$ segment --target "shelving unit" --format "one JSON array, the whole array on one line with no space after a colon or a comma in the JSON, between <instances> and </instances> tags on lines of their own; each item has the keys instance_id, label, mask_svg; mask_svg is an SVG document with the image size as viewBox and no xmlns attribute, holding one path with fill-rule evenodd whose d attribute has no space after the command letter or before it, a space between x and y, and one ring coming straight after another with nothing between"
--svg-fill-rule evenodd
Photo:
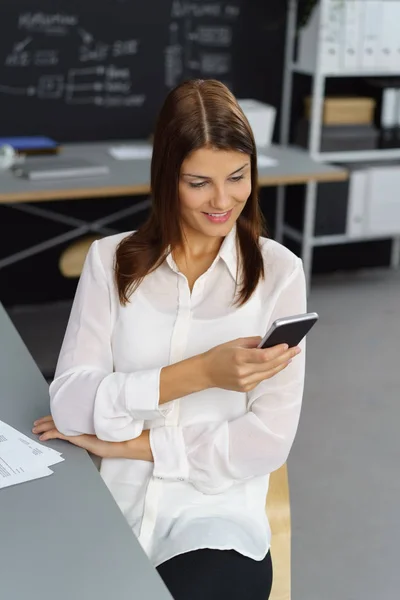
<instances>
[{"instance_id":1,"label":"shelving unit","mask_svg":"<svg viewBox=\"0 0 400 600\"><path fill-rule=\"evenodd\" d=\"M391 149L383 149L343 152L318 152L310 154L314 160L322 162L345 162L374 161L374 160L378 161L393 160L400 159L400 148L395 148Z\"/></svg>"},{"instance_id":2,"label":"shelving unit","mask_svg":"<svg viewBox=\"0 0 400 600\"><path fill-rule=\"evenodd\" d=\"M297 0L288 0L288 11L285 52L283 89L281 109L280 143L286 145L290 143L289 135L292 101L293 78L294 72L312 78L311 92L312 104L311 110L308 151L312 159L322 163L329 162L335 163L400 160L400 148L376 150L343 152L320 152L320 144L324 99L327 78L400 76L400 72L389 69L380 71L368 69L362 70L324 70L321 61L321 36L318 36L317 47L315 48L316 62L314 69L302 67L294 61L294 55L297 31L297 17L298 5ZM304 219L302 232L285 223L285 186L278 187L276 225L276 239L282 243L284 235L301 244L301 254L308 284L310 284L312 270L313 252L314 247L377 240L393 239L391 261L391 266L397 269L400 265L400 230L394 231L392 236L388 235L354 237L346 234L314 236L316 211L317 183L312 181L306 184ZM320 0L320 22L324 22L329 0Z\"/></svg>"},{"instance_id":3,"label":"shelving unit","mask_svg":"<svg viewBox=\"0 0 400 600\"><path fill-rule=\"evenodd\" d=\"M373 77L378 75L380 77L388 77L399 76L400 74L399 72L394 70L380 71L378 74L376 70L368 70L364 70L351 71L353 70L337 71L326 71L323 73L325 77L336 77L340 78L359 77ZM294 62L293 62L291 68L293 72L306 75L314 75L314 70L303 67Z\"/></svg>"}]
</instances>

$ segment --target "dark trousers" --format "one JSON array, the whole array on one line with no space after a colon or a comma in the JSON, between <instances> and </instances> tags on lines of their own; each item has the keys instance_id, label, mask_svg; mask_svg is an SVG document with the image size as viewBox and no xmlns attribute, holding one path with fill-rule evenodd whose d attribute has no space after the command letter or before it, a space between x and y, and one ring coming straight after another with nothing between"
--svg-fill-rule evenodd
<instances>
[{"instance_id":1,"label":"dark trousers","mask_svg":"<svg viewBox=\"0 0 400 600\"><path fill-rule=\"evenodd\" d=\"M175 600L268 600L271 591L273 572L270 551L262 561L256 561L231 550L202 549L176 556L158 566L157 569L166 586Z\"/></svg>"}]
</instances>

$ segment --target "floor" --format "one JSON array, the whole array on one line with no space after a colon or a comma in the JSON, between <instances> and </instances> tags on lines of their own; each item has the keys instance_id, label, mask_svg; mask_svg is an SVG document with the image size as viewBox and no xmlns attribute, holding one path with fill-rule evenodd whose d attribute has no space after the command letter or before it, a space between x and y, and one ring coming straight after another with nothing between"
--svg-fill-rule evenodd
<instances>
[{"instance_id":1,"label":"floor","mask_svg":"<svg viewBox=\"0 0 400 600\"><path fill-rule=\"evenodd\" d=\"M302 415L296 440L288 461L292 511L292 600L393 600L399 596L400 580L397 543L400 536L400 479L398 466L400 457L400 438L398 431L400 420L400 352L396 349L400 339L400 273L384 269L314 277L308 308L319 312L321 320L309 335L307 350L307 374ZM69 302L42 308L42 335L37 335L37 316L34 311L21 307L10 312L11 316L28 347L46 376L51 378L68 316Z\"/></svg>"},{"instance_id":2,"label":"floor","mask_svg":"<svg viewBox=\"0 0 400 600\"><path fill-rule=\"evenodd\" d=\"M400 272L373 270L356 274L327 276L315 280L309 300L309 308L320 313L320 322L309 335L307 350L307 373L302 416L296 440L288 463L292 505L293 600L393 600L399 597L400 581L398 542L400 535L400 478L399 474L400 444L399 428L400 420Z\"/></svg>"}]
</instances>

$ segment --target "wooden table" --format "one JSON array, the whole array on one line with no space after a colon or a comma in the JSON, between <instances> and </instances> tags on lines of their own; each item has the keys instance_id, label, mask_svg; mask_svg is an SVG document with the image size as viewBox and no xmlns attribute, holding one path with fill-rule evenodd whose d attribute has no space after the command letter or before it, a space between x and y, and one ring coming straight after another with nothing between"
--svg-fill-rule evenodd
<instances>
[{"instance_id":1,"label":"wooden table","mask_svg":"<svg viewBox=\"0 0 400 600\"><path fill-rule=\"evenodd\" d=\"M125 141L110 141L95 143L66 144L62 147L61 156L67 158L82 158L107 165L110 173L102 176L36 182L16 177L11 170L0 172L0 204L5 204L19 211L35 214L54 222L62 222L71 226L70 231L14 254L0 258L0 269L55 246L80 237L88 232L103 235L109 235L118 232L108 225L123 217L132 215L146 209L150 206L149 198L133 204L126 209L113 212L112 197L147 195L150 191L150 159L117 160L109 154L110 147L130 143ZM302 184L312 181L322 182L331 181L339 181L347 179L347 171L341 168L319 163L311 159L304 149L272 145L259 153L277 161L273 166L259 166L259 185L263 187ZM110 198L110 214L93 222L68 217L45 207L30 206L34 203L58 200L78 200L103 197ZM277 230L282 231L283 217L279 212L277 216ZM136 146L149 147L149 143L134 141Z\"/></svg>"},{"instance_id":2,"label":"wooden table","mask_svg":"<svg viewBox=\"0 0 400 600\"><path fill-rule=\"evenodd\" d=\"M43 182L34 182L16 177L10 170L0 173L0 203L33 202L43 202L47 200L54 200L108 197L131 195L144 195L150 192L149 178L150 170L150 159L116 160L108 153L108 149L122 142L111 142L68 144L63 146L60 155L66 158L85 158L108 165L110 171L108 175L92 177L58 180ZM319 163L311 159L306 151L299 148L272 145L268 149L258 152L278 161L276 165L269 167L259 167L259 186L273 186L306 183L311 180L318 181L339 181L347 178L347 172L343 169ZM138 142L146 147L146 142Z\"/></svg>"}]
</instances>

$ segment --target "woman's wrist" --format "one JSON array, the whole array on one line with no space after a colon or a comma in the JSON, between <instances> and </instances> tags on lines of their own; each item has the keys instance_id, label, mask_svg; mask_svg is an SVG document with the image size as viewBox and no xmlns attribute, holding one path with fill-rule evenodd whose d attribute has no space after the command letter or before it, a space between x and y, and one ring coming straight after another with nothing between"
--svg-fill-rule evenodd
<instances>
[{"instance_id":1,"label":"woman's wrist","mask_svg":"<svg viewBox=\"0 0 400 600\"><path fill-rule=\"evenodd\" d=\"M209 375L209 364L208 353L203 353L165 367L161 369L160 380L160 392L159 405L163 404L193 393L199 392L212 387Z\"/></svg>"},{"instance_id":2,"label":"woman's wrist","mask_svg":"<svg viewBox=\"0 0 400 600\"><path fill-rule=\"evenodd\" d=\"M153 462L153 455L152 455L149 437L150 431L145 429L139 437L123 442L115 443L113 444L114 448L111 449L112 457L115 458L124 458L134 460L141 460L151 462Z\"/></svg>"}]
</instances>

